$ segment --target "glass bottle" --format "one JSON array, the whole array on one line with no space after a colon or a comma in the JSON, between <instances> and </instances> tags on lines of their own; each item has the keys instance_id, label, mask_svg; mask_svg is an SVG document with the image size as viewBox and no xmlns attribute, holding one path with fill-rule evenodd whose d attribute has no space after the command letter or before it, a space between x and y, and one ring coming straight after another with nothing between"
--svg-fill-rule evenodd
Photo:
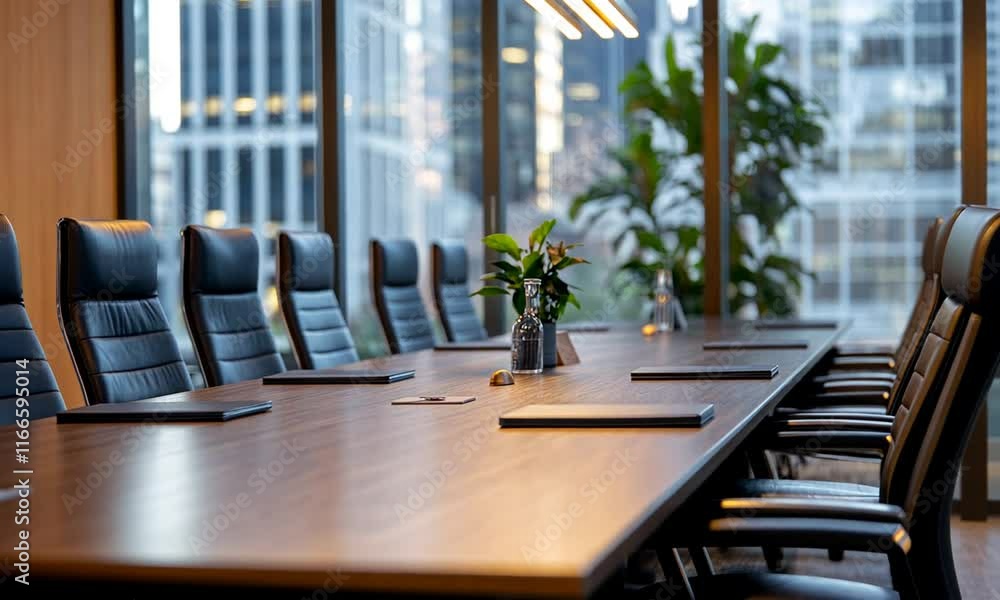
<instances>
[{"instance_id":1,"label":"glass bottle","mask_svg":"<svg viewBox=\"0 0 1000 600\"><path fill-rule=\"evenodd\" d=\"M511 371L516 374L530 374L541 373L543 369L543 326L539 317L540 301L539 292L541 283L541 279L524 279L525 311L517 318L512 329L512 342Z\"/></svg>"},{"instance_id":2,"label":"glass bottle","mask_svg":"<svg viewBox=\"0 0 1000 600\"><path fill-rule=\"evenodd\" d=\"M674 318L672 280L672 273L665 269L661 269L657 271L654 293L654 321L657 331L661 332L668 331L673 331L675 327Z\"/></svg>"}]
</instances>

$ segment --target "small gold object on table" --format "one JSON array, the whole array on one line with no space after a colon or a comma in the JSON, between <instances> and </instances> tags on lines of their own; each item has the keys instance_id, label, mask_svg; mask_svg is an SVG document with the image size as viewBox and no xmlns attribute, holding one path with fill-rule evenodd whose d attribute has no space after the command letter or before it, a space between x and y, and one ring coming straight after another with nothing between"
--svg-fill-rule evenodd
<instances>
[{"instance_id":1,"label":"small gold object on table","mask_svg":"<svg viewBox=\"0 0 1000 600\"><path fill-rule=\"evenodd\" d=\"M649 337L647 336L652 336L656 334L658 330L655 324L650 323L643 325L641 330L643 335Z\"/></svg>"},{"instance_id":2,"label":"small gold object on table","mask_svg":"<svg viewBox=\"0 0 1000 600\"><path fill-rule=\"evenodd\" d=\"M498 369L491 374L490 381L490 386L500 386L513 385L515 382L513 375L509 369Z\"/></svg>"}]
</instances>

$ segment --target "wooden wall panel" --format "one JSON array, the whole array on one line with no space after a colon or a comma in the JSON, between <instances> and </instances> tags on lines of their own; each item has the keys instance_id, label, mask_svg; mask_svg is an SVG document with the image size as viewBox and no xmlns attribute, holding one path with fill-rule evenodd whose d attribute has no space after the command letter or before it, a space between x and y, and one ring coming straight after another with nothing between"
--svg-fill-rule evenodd
<instances>
[{"instance_id":1,"label":"wooden wall panel","mask_svg":"<svg viewBox=\"0 0 1000 600\"><path fill-rule=\"evenodd\" d=\"M114 0L3 0L0 4L0 30L6 38L0 46L0 79L3 83L0 98L0 208L13 222L21 248L26 305L69 405L82 405L82 396L58 326L55 304L56 274L56 222L62 215L86 218L115 218L117 213L115 112L116 96Z\"/></svg>"}]
</instances>

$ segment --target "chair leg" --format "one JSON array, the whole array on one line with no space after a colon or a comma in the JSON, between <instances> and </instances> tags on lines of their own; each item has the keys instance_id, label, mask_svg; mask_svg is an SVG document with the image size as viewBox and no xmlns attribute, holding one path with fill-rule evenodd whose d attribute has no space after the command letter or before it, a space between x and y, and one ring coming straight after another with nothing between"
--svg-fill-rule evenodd
<instances>
[{"instance_id":1,"label":"chair leg","mask_svg":"<svg viewBox=\"0 0 1000 600\"><path fill-rule=\"evenodd\" d=\"M777 475L773 467L764 450L760 449L754 449L748 452L748 458L755 478L762 479L767 478L772 479L776 479ZM763 547L763 552L768 568L772 572L781 572L784 568L784 557L783 550L779 547Z\"/></svg>"},{"instance_id":2,"label":"chair leg","mask_svg":"<svg viewBox=\"0 0 1000 600\"><path fill-rule=\"evenodd\" d=\"M706 547L690 547L688 550L695 568L696 573L700 576L711 576L715 574L714 567Z\"/></svg>"},{"instance_id":3,"label":"chair leg","mask_svg":"<svg viewBox=\"0 0 1000 600\"><path fill-rule=\"evenodd\" d=\"M677 550L673 548L659 548L656 553L666 580L661 584L662 589L671 600L694 600L695 596L682 561Z\"/></svg>"}]
</instances>

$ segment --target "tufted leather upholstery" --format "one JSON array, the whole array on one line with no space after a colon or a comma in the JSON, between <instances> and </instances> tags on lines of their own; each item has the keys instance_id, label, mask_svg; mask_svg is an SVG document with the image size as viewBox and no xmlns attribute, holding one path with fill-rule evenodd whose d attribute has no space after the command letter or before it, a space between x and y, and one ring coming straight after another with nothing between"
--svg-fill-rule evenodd
<instances>
[{"instance_id":1,"label":"tufted leather upholstery","mask_svg":"<svg viewBox=\"0 0 1000 600\"><path fill-rule=\"evenodd\" d=\"M914 368L918 352L930 328L936 312L940 307L944 299L944 293L941 286L941 265L950 229L955 217L962 210L961 206L946 225L940 217L932 223L925 238L922 255L922 265L924 272L924 279L908 324L896 354L897 364L897 377L893 383L888 410L888 414L895 414L902 399L902 389L907 382Z\"/></svg>"},{"instance_id":2,"label":"tufted leather upholstery","mask_svg":"<svg viewBox=\"0 0 1000 600\"><path fill-rule=\"evenodd\" d=\"M258 292L259 247L254 233L248 229L215 229L189 224L182 233L184 313L193 344L207 385L211 387L259 378L284 371L284 363L276 348Z\"/></svg>"},{"instance_id":3,"label":"tufted leather upholstery","mask_svg":"<svg viewBox=\"0 0 1000 600\"><path fill-rule=\"evenodd\" d=\"M51 416L65 409L65 405L42 347L34 331L24 306L19 252L14 230L6 216L0 213L0 426L9 425L22 418L37 419ZM28 360L27 370L28 406L17 406L18 397L17 372L23 370L16 361Z\"/></svg>"},{"instance_id":4,"label":"tufted leather upholstery","mask_svg":"<svg viewBox=\"0 0 1000 600\"><path fill-rule=\"evenodd\" d=\"M468 257L464 244L454 241L438 241L432 245L433 277L435 301L437 309L449 341L454 342L463 342L484 340L488 337L477 315L469 294L467 270Z\"/></svg>"},{"instance_id":5,"label":"tufted leather upholstery","mask_svg":"<svg viewBox=\"0 0 1000 600\"><path fill-rule=\"evenodd\" d=\"M58 224L59 266L58 304L60 323L88 404L125 402L161 396L192 389L191 381L157 294L157 244L149 224L141 221L86 221L64 218Z\"/></svg>"},{"instance_id":6,"label":"tufted leather upholstery","mask_svg":"<svg viewBox=\"0 0 1000 600\"><path fill-rule=\"evenodd\" d=\"M370 248L372 291L378 313L390 350L394 354L410 352L433 347L435 343L432 325L425 310L418 287L418 257L416 245L410 240L384 241L373 239Z\"/></svg>"},{"instance_id":7,"label":"tufted leather upholstery","mask_svg":"<svg viewBox=\"0 0 1000 600\"><path fill-rule=\"evenodd\" d=\"M321 369L359 361L350 331L342 314L334 289L334 247L331 237L324 233L300 233L280 232L278 247L278 288L282 314L299 367L305 369Z\"/></svg>"}]
</instances>

